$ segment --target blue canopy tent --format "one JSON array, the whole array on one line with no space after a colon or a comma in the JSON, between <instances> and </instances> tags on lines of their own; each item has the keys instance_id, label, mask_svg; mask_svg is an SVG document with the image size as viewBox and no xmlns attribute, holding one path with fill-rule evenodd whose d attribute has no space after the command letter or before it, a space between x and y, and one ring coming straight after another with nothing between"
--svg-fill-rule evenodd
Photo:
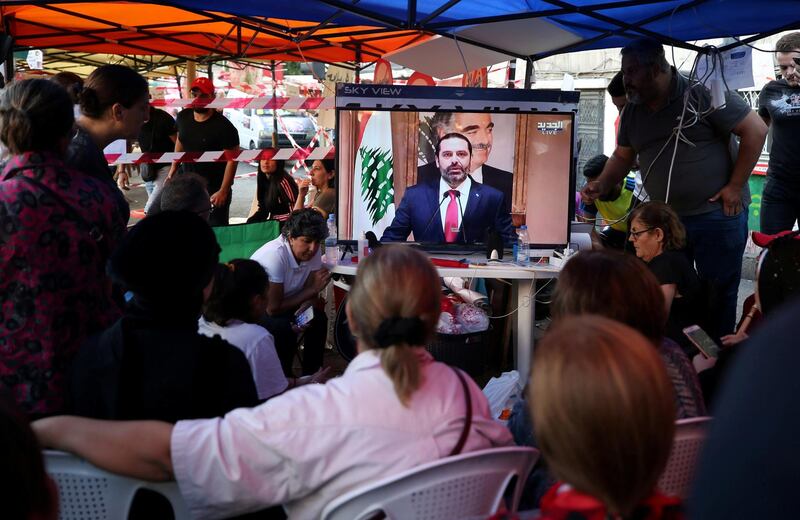
<instances>
[{"instance_id":1,"label":"blue canopy tent","mask_svg":"<svg viewBox=\"0 0 800 520\"><path fill-rule=\"evenodd\" d=\"M159 53L159 37L172 47L171 56L202 55L204 47L220 54L219 59L230 59L249 52L259 59L279 59L348 62L357 68L382 56L388 49L416 43L432 35L443 36L511 57L535 60L558 53L622 46L632 38L648 36L679 47L696 48L689 41L712 38L750 36L747 41L800 26L800 0L773 0L769 2L755 2L751 0L320 0L241 0L222 5L216 0L168 0L146 5L178 8L186 14L229 24L217 39L224 41L227 52L220 52L220 43L189 43L195 48L177 47L181 41L199 37L209 40L208 30L193 31L192 25L204 20L152 20L147 24L132 22L130 2L60 2L24 0L3 2L0 6L1 30L15 37L15 21L21 6L37 6L62 12L67 20L62 27L53 21L46 27L33 16L28 22L39 24L35 30L30 28L18 45L26 47L54 47L67 48L71 42L79 50L86 50L93 41L75 41L75 36L98 39L97 30L87 31L86 20L98 21L76 7L95 4L105 12L100 22L107 24L99 35L114 43L128 43L127 53ZM527 54L493 41L472 40L458 33L486 24L538 19L575 35L575 42ZM538 37L535 30L524 31L518 23L514 37L521 41ZM284 45L261 44L254 35L267 36ZM158 34L171 25L179 32L170 36ZM116 15L112 5L124 7ZM72 38L54 39L59 33ZM305 47L300 52L287 46ZM330 57L322 55L327 45Z\"/></svg>"},{"instance_id":2,"label":"blue canopy tent","mask_svg":"<svg viewBox=\"0 0 800 520\"><path fill-rule=\"evenodd\" d=\"M619 0L615 1L579 0L357 0L353 1L329 0L306 0L301 3L290 1L241 0L235 5L225 6L232 14L281 18L319 22L318 28L330 26L369 25L392 29L414 30L446 36L475 25L523 19L543 19L580 36L583 41L561 48L557 48L531 56L520 56L501 48L494 49L519 58L539 59L557 53L624 46L631 38L646 36L680 47L695 48L687 41L724 37L751 36L755 39L800 26L800 0L772 0L768 2L757 2L750 0ZM220 8L216 0L177 0L168 4L204 10ZM308 38L319 29L312 28L298 32L297 39ZM490 43L472 42L480 46L491 47Z\"/></svg>"}]
</instances>

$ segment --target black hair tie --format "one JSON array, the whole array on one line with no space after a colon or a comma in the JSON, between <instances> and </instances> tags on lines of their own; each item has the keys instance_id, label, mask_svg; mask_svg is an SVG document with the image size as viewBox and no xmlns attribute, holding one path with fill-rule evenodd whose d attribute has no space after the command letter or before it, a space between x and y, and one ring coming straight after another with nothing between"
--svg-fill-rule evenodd
<instances>
[{"instance_id":1,"label":"black hair tie","mask_svg":"<svg viewBox=\"0 0 800 520\"><path fill-rule=\"evenodd\" d=\"M425 327L423 321L417 317L406 318L398 317L383 319L374 335L375 342L378 348L387 348L399 344L418 345L422 344L425 339Z\"/></svg>"}]
</instances>

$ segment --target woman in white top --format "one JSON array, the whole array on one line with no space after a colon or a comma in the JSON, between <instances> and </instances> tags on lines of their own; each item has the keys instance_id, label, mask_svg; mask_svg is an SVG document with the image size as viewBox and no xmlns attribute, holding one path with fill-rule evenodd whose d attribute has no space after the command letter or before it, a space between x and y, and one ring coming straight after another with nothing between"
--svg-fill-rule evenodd
<instances>
[{"instance_id":1,"label":"woman in white top","mask_svg":"<svg viewBox=\"0 0 800 520\"><path fill-rule=\"evenodd\" d=\"M214 277L213 287L210 295L204 306L203 315L199 320L198 333L210 337L218 336L243 351L251 368L259 399L265 400L290 388L304 384L325 382L328 368L311 376L287 379L284 374L276 351L273 336L263 327L256 324L262 317L267 304L267 292L268 282L265 270L257 261L246 259L235 259L225 264L219 264Z\"/></svg>"},{"instance_id":2,"label":"woman in white top","mask_svg":"<svg viewBox=\"0 0 800 520\"><path fill-rule=\"evenodd\" d=\"M193 517L218 518L257 510L273 504L284 504L291 518L318 518L326 503L357 487L450 454L512 444L509 432L491 418L487 402L480 389L453 369L435 361L421 346L433 336L439 315L439 279L433 266L422 253L400 245L382 247L360 265L346 311L360 351L342 376L322 385L308 385L274 398L253 409L238 409L217 420L181 421L174 425L157 422L106 422L74 417L52 417L33 423L42 445L73 452L107 470L149 480L176 479ZM469 405L471 422L466 419Z\"/></svg>"}]
</instances>

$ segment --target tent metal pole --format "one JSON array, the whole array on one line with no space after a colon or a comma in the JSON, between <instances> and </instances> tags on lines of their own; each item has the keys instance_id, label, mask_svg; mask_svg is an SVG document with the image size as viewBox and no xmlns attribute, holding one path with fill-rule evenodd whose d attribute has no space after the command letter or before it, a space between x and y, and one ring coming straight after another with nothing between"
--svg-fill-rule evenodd
<instances>
[{"instance_id":1,"label":"tent metal pole","mask_svg":"<svg viewBox=\"0 0 800 520\"><path fill-rule=\"evenodd\" d=\"M271 60L270 65L271 76L272 82L272 106L273 104L272 113L273 124L272 135L272 147L277 149L278 145L278 132L277 117L275 105L276 97L276 88L277 84L276 75L276 65L275 60Z\"/></svg>"},{"instance_id":2,"label":"tent metal pole","mask_svg":"<svg viewBox=\"0 0 800 520\"><path fill-rule=\"evenodd\" d=\"M602 14L591 11L587 11L581 10L580 12L586 16L601 21L618 26L626 30L637 32L645 36L664 42L668 42L674 46L687 48L692 47L685 42L669 37L664 36L649 30L638 27L642 24L630 24ZM560 0L543 0L546 2L564 8L576 8L576 6Z\"/></svg>"},{"instance_id":3,"label":"tent metal pole","mask_svg":"<svg viewBox=\"0 0 800 520\"><path fill-rule=\"evenodd\" d=\"M533 63L532 59L526 60L526 65L523 83L523 89L527 90L531 89L533 74Z\"/></svg>"},{"instance_id":4,"label":"tent metal pole","mask_svg":"<svg viewBox=\"0 0 800 520\"><path fill-rule=\"evenodd\" d=\"M196 78L196 61L187 61L185 68L186 77L185 88L185 98L190 99L191 97L191 85Z\"/></svg>"},{"instance_id":5,"label":"tent metal pole","mask_svg":"<svg viewBox=\"0 0 800 520\"><path fill-rule=\"evenodd\" d=\"M94 39L94 43L90 42L86 42L81 44L68 44L73 47L77 45L94 45L99 43L103 44L108 43L114 43L142 51L146 54L165 55L176 58L180 58L180 56L162 52L146 47L119 40L112 40L90 34L85 34L79 31L74 31L67 29L62 29L62 36L76 36L80 38ZM43 28L53 31L59 29L48 25L30 20L24 20L25 24ZM149 39L146 37L136 38L138 39ZM67 44L61 43L66 46Z\"/></svg>"},{"instance_id":6,"label":"tent metal pole","mask_svg":"<svg viewBox=\"0 0 800 520\"><path fill-rule=\"evenodd\" d=\"M294 41L298 44L312 36L315 33L320 30L325 28L337 18L346 12L340 9L336 11L316 26L310 29L303 34L295 38ZM352 0L353 5L357 4L361 0Z\"/></svg>"},{"instance_id":7,"label":"tent metal pole","mask_svg":"<svg viewBox=\"0 0 800 520\"><path fill-rule=\"evenodd\" d=\"M620 1L613 1L604 3L572 8L557 8L532 12L527 12L504 15L490 16L448 21L438 22L429 24L421 25L422 29L430 30L498 22L531 19L575 13L585 13L589 11L595 11L633 6L638 6L657 3L665 3L672 0L624 0Z\"/></svg>"},{"instance_id":8,"label":"tent metal pole","mask_svg":"<svg viewBox=\"0 0 800 520\"><path fill-rule=\"evenodd\" d=\"M419 22L420 27L424 27L429 21L434 19L460 2L460 0L450 0L435 10L426 17Z\"/></svg>"},{"instance_id":9,"label":"tent metal pole","mask_svg":"<svg viewBox=\"0 0 800 520\"><path fill-rule=\"evenodd\" d=\"M185 41L163 34L136 27L130 28L117 23L84 14L72 12L68 10L51 5L41 5L40 8L86 20L104 24L116 28L121 31L128 31L133 30L151 38L163 39L163 40L182 45L190 46L211 54L217 52L213 48Z\"/></svg>"},{"instance_id":10,"label":"tent metal pole","mask_svg":"<svg viewBox=\"0 0 800 520\"><path fill-rule=\"evenodd\" d=\"M718 48L719 52L723 52L742 45L747 45L754 41L785 31L800 27L800 22L794 21L794 22L767 32L757 34L744 39L738 40L734 43L728 44Z\"/></svg>"},{"instance_id":11,"label":"tent metal pole","mask_svg":"<svg viewBox=\"0 0 800 520\"><path fill-rule=\"evenodd\" d=\"M622 28L604 32L603 34L549 51L536 54L529 58L533 61L554 55L569 52L606 38L624 33L627 29ZM706 0L695 0L687 4L684 4L676 8L663 11L646 19L635 22L638 25L645 25L684 10L693 8L706 2Z\"/></svg>"},{"instance_id":12,"label":"tent metal pole","mask_svg":"<svg viewBox=\"0 0 800 520\"><path fill-rule=\"evenodd\" d=\"M317 0L321 3L361 17L365 19L380 23L386 25L401 28L405 27L402 20L397 19L382 15L378 13L357 7L354 5L345 3L338 0Z\"/></svg>"},{"instance_id":13,"label":"tent metal pole","mask_svg":"<svg viewBox=\"0 0 800 520\"><path fill-rule=\"evenodd\" d=\"M361 83L360 73L361 71L360 65L361 67L361 48L360 44L356 44L356 58L355 81L356 85Z\"/></svg>"}]
</instances>

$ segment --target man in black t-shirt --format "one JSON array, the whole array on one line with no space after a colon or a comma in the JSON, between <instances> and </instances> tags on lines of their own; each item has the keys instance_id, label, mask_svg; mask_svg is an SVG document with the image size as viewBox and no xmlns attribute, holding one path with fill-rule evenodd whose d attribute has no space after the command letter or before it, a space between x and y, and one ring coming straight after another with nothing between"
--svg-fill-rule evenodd
<instances>
[{"instance_id":1,"label":"man in black t-shirt","mask_svg":"<svg viewBox=\"0 0 800 520\"><path fill-rule=\"evenodd\" d=\"M178 135L175 147L175 152L235 151L239 150L239 138L237 130L230 121L214 109L208 108L194 108L185 110L179 113L176 122ZM213 208L209 221L212 226L223 226L228 224L231 196L231 190L237 164L235 160L225 162L213 162L181 163L181 171L195 173L205 179ZM211 100L215 97L213 83L208 78L199 77L191 84L191 93L194 98ZM173 163L167 179L172 177L177 170L177 163Z\"/></svg>"},{"instance_id":2,"label":"man in black t-shirt","mask_svg":"<svg viewBox=\"0 0 800 520\"><path fill-rule=\"evenodd\" d=\"M758 113L767 125L772 126L772 140L766 184L762 194L760 221L761 232L772 234L792 229L796 221L800 220L800 163L797 156L797 136L800 131L800 68L792 58L800 57L800 32L793 32L782 37L776 44L776 59L783 78L766 84L760 93Z\"/></svg>"},{"instance_id":3,"label":"man in black t-shirt","mask_svg":"<svg viewBox=\"0 0 800 520\"><path fill-rule=\"evenodd\" d=\"M149 120L143 125L138 137L138 141L142 152L162 153L174 151L177 134L176 122L171 115L164 111L151 106ZM146 163L141 165L141 173L148 195L148 199L144 209L146 214L149 210L151 205L157 194L163 186L169 173L170 163Z\"/></svg>"}]
</instances>

